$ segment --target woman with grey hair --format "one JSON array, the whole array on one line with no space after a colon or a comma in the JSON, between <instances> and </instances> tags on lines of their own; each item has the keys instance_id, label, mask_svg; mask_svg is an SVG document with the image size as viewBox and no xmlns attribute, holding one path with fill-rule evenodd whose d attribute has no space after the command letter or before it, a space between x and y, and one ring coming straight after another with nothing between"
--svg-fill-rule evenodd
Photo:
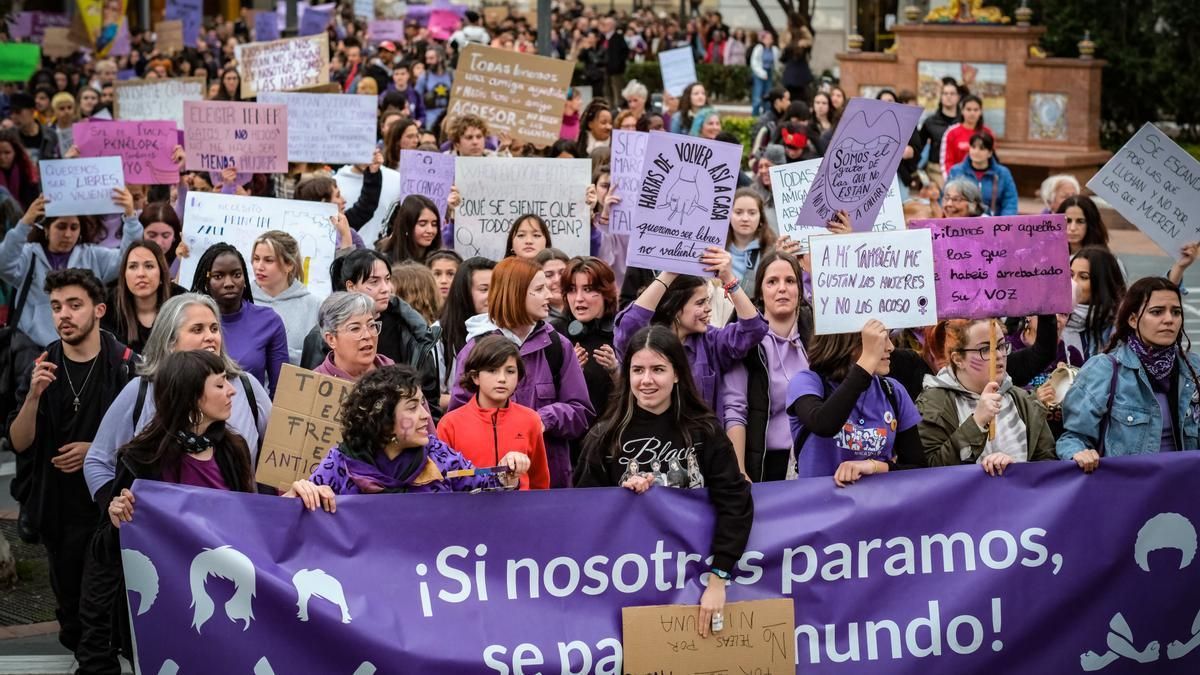
<instances>
[{"instance_id":1,"label":"woman with grey hair","mask_svg":"<svg viewBox=\"0 0 1200 675\"><path fill-rule=\"evenodd\" d=\"M351 381L355 381L376 368L392 364L393 360L377 352L382 322L377 319L374 300L365 294L354 292L334 292L323 301L318 312L318 325L324 340L330 349L323 363L316 368L314 372Z\"/></svg>"},{"instance_id":2,"label":"woman with grey hair","mask_svg":"<svg viewBox=\"0 0 1200 675\"><path fill-rule=\"evenodd\" d=\"M272 408L270 396L256 378L247 376L227 354L221 330L219 309L211 297L194 293L185 293L167 300L160 310L145 346L142 362L138 369L139 376L128 383L106 412L84 462L84 476L92 495L103 503L108 503L107 490L116 473L116 450L126 444L154 418L153 378L171 353L194 350L208 351L220 357L235 390L232 413L227 425L246 440L250 450L252 467L256 466L258 451Z\"/></svg>"},{"instance_id":3,"label":"woman with grey hair","mask_svg":"<svg viewBox=\"0 0 1200 675\"><path fill-rule=\"evenodd\" d=\"M1069 174L1059 174L1050 176L1043 181L1039 190L1039 196L1045 205L1044 214L1056 213L1062 202L1069 197L1079 195L1081 191L1080 183L1075 177Z\"/></svg>"},{"instance_id":4,"label":"woman with grey hair","mask_svg":"<svg viewBox=\"0 0 1200 675\"><path fill-rule=\"evenodd\" d=\"M978 185L973 181L963 178L958 178L950 181L945 185L942 198L942 205L943 217L949 218L974 217L982 215L984 211L982 193Z\"/></svg>"},{"instance_id":5,"label":"woman with grey hair","mask_svg":"<svg viewBox=\"0 0 1200 675\"><path fill-rule=\"evenodd\" d=\"M643 84L636 80L632 80L621 90L621 95L626 103L626 107L637 119L641 119L646 113L646 106L649 96L648 88Z\"/></svg>"}]
</instances>

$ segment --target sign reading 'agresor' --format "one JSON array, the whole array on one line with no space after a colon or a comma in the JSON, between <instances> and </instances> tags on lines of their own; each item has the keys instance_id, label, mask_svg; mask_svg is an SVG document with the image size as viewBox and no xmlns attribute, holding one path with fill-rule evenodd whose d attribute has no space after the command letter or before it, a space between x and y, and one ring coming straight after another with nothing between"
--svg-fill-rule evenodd
<instances>
[{"instance_id":1,"label":"sign reading 'agresor'","mask_svg":"<svg viewBox=\"0 0 1200 675\"><path fill-rule=\"evenodd\" d=\"M455 117L471 113L486 120L492 133L505 133L538 146L549 146L559 138L566 92L573 72L573 62L517 53L469 43L462 53L455 73L448 116Z\"/></svg>"}]
</instances>

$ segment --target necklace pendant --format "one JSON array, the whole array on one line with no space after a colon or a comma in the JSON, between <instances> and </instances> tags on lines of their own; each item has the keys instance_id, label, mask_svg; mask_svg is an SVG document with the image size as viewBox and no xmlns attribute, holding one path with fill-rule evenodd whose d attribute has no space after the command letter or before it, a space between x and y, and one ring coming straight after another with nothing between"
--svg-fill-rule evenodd
<instances>
[{"instance_id":1,"label":"necklace pendant","mask_svg":"<svg viewBox=\"0 0 1200 675\"><path fill-rule=\"evenodd\" d=\"M80 401L78 397L79 396L76 396L73 401L73 405L75 413L76 412L78 412L80 405Z\"/></svg>"}]
</instances>

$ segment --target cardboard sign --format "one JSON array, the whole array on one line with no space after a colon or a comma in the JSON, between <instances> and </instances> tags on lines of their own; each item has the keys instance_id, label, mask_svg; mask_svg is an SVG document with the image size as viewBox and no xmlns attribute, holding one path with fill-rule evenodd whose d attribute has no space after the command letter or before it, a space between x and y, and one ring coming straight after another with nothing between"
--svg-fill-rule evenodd
<instances>
[{"instance_id":1,"label":"cardboard sign","mask_svg":"<svg viewBox=\"0 0 1200 675\"><path fill-rule=\"evenodd\" d=\"M55 58L64 58L72 56L79 47L71 35L68 27L51 26L46 28L43 36L42 51L46 57Z\"/></svg>"},{"instance_id":2,"label":"cardboard sign","mask_svg":"<svg viewBox=\"0 0 1200 675\"><path fill-rule=\"evenodd\" d=\"M325 33L333 17L334 3L319 5L305 5L300 20L298 32L299 36L310 36Z\"/></svg>"},{"instance_id":3,"label":"cardboard sign","mask_svg":"<svg viewBox=\"0 0 1200 675\"><path fill-rule=\"evenodd\" d=\"M1105 200L1176 260L1180 259L1182 246L1200 240L1200 163L1151 123L1146 123L1105 165L1088 183L1087 187Z\"/></svg>"},{"instance_id":4,"label":"cardboard sign","mask_svg":"<svg viewBox=\"0 0 1200 675\"><path fill-rule=\"evenodd\" d=\"M448 116L474 114L484 118L493 134L505 133L538 146L549 146L559 139L566 93L573 71L574 62L525 54L472 44L465 47L460 57L452 88Z\"/></svg>"},{"instance_id":5,"label":"cardboard sign","mask_svg":"<svg viewBox=\"0 0 1200 675\"><path fill-rule=\"evenodd\" d=\"M260 103L285 105L288 112L287 140L288 162L314 162L334 164L370 164L375 148L377 116L376 97L372 95L330 95L311 93L277 92L263 92L257 98Z\"/></svg>"},{"instance_id":6,"label":"cardboard sign","mask_svg":"<svg viewBox=\"0 0 1200 675\"><path fill-rule=\"evenodd\" d=\"M612 232L618 234L630 234L632 230L633 215L636 207L636 196L640 188L644 155L650 134L646 132L631 131L614 129L612 132L610 166L610 190L623 199L611 206L609 227Z\"/></svg>"},{"instance_id":7,"label":"cardboard sign","mask_svg":"<svg viewBox=\"0 0 1200 675\"><path fill-rule=\"evenodd\" d=\"M939 319L965 318L976 319L1063 313L1068 315L1073 309L1069 249L1066 236L1065 215L1030 215L1022 216L933 219L912 221L911 228L928 228L932 234Z\"/></svg>"},{"instance_id":8,"label":"cardboard sign","mask_svg":"<svg viewBox=\"0 0 1200 675\"><path fill-rule=\"evenodd\" d=\"M638 190L622 200L632 199L636 202L627 253L627 266L704 276L713 276L698 259L708 246L725 247L742 148L738 145L676 134L655 133L648 136Z\"/></svg>"},{"instance_id":9,"label":"cardboard sign","mask_svg":"<svg viewBox=\"0 0 1200 675\"><path fill-rule=\"evenodd\" d=\"M27 81L39 67L41 60L41 49L39 45L26 43L0 43L0 82Z\"/></svg>"},{"instance_id":10,"label":"cardboard sign","mask_svg":"<svg viewBox=\"0 0 1200 675\"><path fill-rule=\"evenodd\" d=\"M199 38L203 21L203 0L171 0L166 7L165 16L166 20L179 20L182 25L182 43L186 46L195 46ZM160 42L162 37L160 33Z\"/></svg>"},{"instance_id":11,"label":"cardboard sign","mask_svg":"<svg viewBox=\"0 0 1200 675\"><path fill-rule=\"evenodd\" d=\"M307 286L311 293L321 299L330 293L329 265L333 260L337 244L337 231L331 219L337 214L337 206L331 203L252 197L192 191L187 194L182 239L189 246L190 254L180 265L179 278L187 284L191 284L199 258L213 244L225 242L235 246L248 261L252 257L254 240L267 230L284 230L298 241Z\"/></svg>"},{"instance_id":12,"label":"cardboard sign","mask_svg":"<svg viewBox=\"0 0 1200 675\"><path fill-rule=\"evenodd\" d=\"M255 477L258 482L287 492L295 481L308 478L330 448L341 441L342 427L337 418L343 401L353 387L353 382L320 374L285 363L281 369L272 408L272 412L263 441Z\"/></svg>"},{"instance_id":13,"label":"cardboard sign","mask_svg":"<svg viewBox=\"0 0 1200 675\"><path fill-rule=\"evenodd\" d=\"M371 43L377 44L383 41L391 41L399 43L404 41L404 20L396 19L376 19L368 22L368 34Z\"/></svg>"},{"instance_id":14,"label":"cardboard sign","mask_svg":"<svg viewBox=\"0 0 1200 675\"><path fill-rule=\"evenodd\" d=\"M240 44L234 48L239 72L242 78L241 96L244 100L256 97L259 91L287 91L329 82L329 45L327 33L322 32L317 35L285 39L262 43Z\"/></svg>"},{"instance_id":15,"label":"cardboard sign","mask_svg":"<svg viewBox=\"0 0 1200 675\"><path fill-rule=\"evenodd\" d=\"M254 36L255 42L263 42L279 40L281 35L278 15L274 12L268 11L260 11L255 13L255 17Z\"/></svg>"},{"instance_id":16,"label":"cardboard sign","mask_svg":"<svg viewBox=\"0 0 1200 675\"><path fill-rule=\"evenodd\" d=\"M417 194L431 199L437 206L442 222L446 217L448 196L455 179L455 156L415 150L402 150L400 154L399 170L401 185L399 201L410 195Z\"/></svg>"},{"instance_id":17,"label":"cardboard sign","mask_svg":"<svg viewBox=\"0 0 1200 675\"><path fill-rule=\"evenodd\" d=\"M921 108L871 99L853 98L849 102L821 163L796 222L797 226L820 227L834 218L835 211L843 210L849 213L856 231L866 231L871 229L893 182L905 147L920 117Z\"/></svg>"},{"instance_id":18,"label":"cardboard sign","mask_svg":"<svg viewBox=\"0 0 1200 675\"><path fill-rule=\"evenodd\" d=\"M776 212L780 235L786 235L795 240L801 240L811 235L827 234L826 228L803 227L795 223L822 160L820 158L770 167L772 196ZM893 178L882 208L876 218L872 230L887 231L906 228L898 178Z\"/></svg>"},{"instance_id":19,"label":"cardboard sign","mask_svg":"<svg viewBox=\"0 0 1200 675\"><path fill-rule=\"evenodd\" d=\"M169 20L155 23L154 31L157 37L157 41L156 45L159 51L166 54L170 54L175 52L180 51L184 48L184 42L183 23L179 20Z\"/></svg>"},{"instance_id":20,"label":"cardboard sign","mask_svg":"<svg viewBox=\"0 0 1200 675\"><path fill-rule=\"evenodd\" d=\"M550 245L563 251L569 256L590 255L591 214L586 203L586 192L591 179L591 162L586 159L497 158L490 157L457 157L455 167L455 182L464 199L455 214L455 248L464 258L480 256L498 260L506 256L505 245L510 227L517 217L530 213L538 215L547 223L551 236Z\"/></svg>"},{"instance_id":21,"label":"cardboard sign","mask_svg":"<svg viewBox=\"0 0 1200 675\"><path fill-rule=\"evenodd\" d=\"M202 101L205 96L205 81L203 77L143 80L133 80L125 82L117 82L114 89L114 116L121 120L170 120L181 128L185 125L183 109L185 101Z\"/></svg>"},{"instance_id":22,"label":"cardboard sign","mask_svg":"<svg viewBox=\"0 0 1200 675\"><path fill-rule=\"evenodd\" d=\"M113 189L125 187L121 157L81 158L81 159L45 160L39 161L42 189L47 201L45 210L48 217L116 214L123 212L123 208L113 201Z\"/></svg>"},{"instance_id":23,"label":"cardboard sign","mask_svg":"<svg viewBox=\"0 0 1200 675\"><path fill-rule=\"evenodd\" d=\"M622 608L622 630L623 672L632 675L660 675L670 673L738 674L747 673L795 673L795 628L794 601L791 597L775 599L727 603L723 610L724 629L701 639L697 626L699 610L696 605L665 605Z\"/></svg>"},{"instance_id":24,"label":"cardboard sign","mask_svg":"<svg viewBox=\"0 0 1200 675\"><path fill-rule=\"evenodd\" d=\"M226 101L188 101L184 103L185 113L184 132L187 170L219 171L232 166L245 173L286 173L288 169L288 116L286 106Z\"/></svg>"},{"instance_id":25,"label":"cardboard sign","mask_svg":"<svg viewBox=\"0 0 1200 675\"><path fill-rule=\"evenodd\" d=\"M813 289L813 304L816 334L832 334L858 332L872 318L880 320L889 329L934 325L938 318L931 233L927 229L815 236L810 237Z\"/></svg>"},{"instance_id":26,"label":"cardboard sign","mask_svg":"<svg viewBox=\"0 0 1200 675\"><path fill-rule=\"evenodd\" d=\"M676 97L680 97L688 85L698 82L695 66L694 54L691 47L683 47L660 52L658 55L664 91Z\"/></svg>"},{"instance_id":27,"label":"cardboard sign","mask_svg":"<svg viewBox=\"0 0 1200 675\"><path fill-rule=\"evenodd\" d=\"M179 169L172 159L173 150L178 140L177 128L173 122L161 121L145 121L141 122L119 121L103 122L86 121L73 124L74 142L82 157L120 156L122 162L125 179L129 184L176 184L179 180Z\"/></svg>"}]
</instances>

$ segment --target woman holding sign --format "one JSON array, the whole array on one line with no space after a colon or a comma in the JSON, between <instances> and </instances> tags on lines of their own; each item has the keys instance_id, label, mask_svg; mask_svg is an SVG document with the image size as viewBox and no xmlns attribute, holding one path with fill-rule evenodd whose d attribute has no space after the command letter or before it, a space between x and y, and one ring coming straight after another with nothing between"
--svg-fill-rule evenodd
<instances>
[{"instance_id":1,"label":"woman holding sign","mask_svg":"<svg viewBox=\"0 0 1200 675\"><path fill-rule=\"evenodd\" d=\"M1086 474L1096 470L1102 456L1124 456L1200 448L1200 357L1190 353L1191 342L1185 340L1180 289L1166 278L1148 277L1135 282L1124 296L1116 315L1116 330L1104 354L1090 359L1080 370L1063 403L1064 431L1055 448L1060 459L1075 461Z\"/></svg>"},{"instance_id":2,"label":"woman holding sign","mask_svg":"<svg viewBox=\"0 0 1200 675\"><path fill-rule=\"evenodd\" d=\"M972 463L980 464L987 475L1000 476L1010 463L1055 459L1054 438L1048 423L1046 409L1022 389L1016 386L1005 370L1012 343L1004 340L995 343L995 378L989 376L993 333L1003 331L996 320L963 320L944 321L946 366L929 383L916 402L922 416L919 431L929 466L949 466ZM997 430L989 436L992 426Z\"/></svg>"}]
</instances>

